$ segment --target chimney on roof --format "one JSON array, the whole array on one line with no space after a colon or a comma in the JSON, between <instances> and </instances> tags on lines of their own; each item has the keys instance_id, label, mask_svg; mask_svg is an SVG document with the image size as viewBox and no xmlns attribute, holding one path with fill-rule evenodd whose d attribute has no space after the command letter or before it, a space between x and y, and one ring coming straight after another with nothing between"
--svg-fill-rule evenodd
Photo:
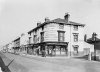
<instances>
[{"instance_id":1,"label":"chimney on roof","mask_svg":"<svg viewBox=\"0 0 100 72\"><path fill-rule=\"evenodd\" d=\"M68 23L69 20L69 16L71 15L67 12L67 14L66 12L64 18Z\"/></svg>"},{"instance_id":2,"label":"chimney on roof","mask_svg":"<svg viewBox=\"0 0 100 72\"><path fill-rule=\"evenodd\" d=\"M86 43L87 39L87 34L85 34L84 36L84 40Z\"/></svg>"},{"instance_id":3,"label":"chimney on roof","mask_svg":"<svg viewBox=\"0 0 100 72\"><path fill-rule=\"evenodd\" d=\"M97 35L94 31L92 35L92 40L95 40L97 36Z\"/></svg>"},{"instance_id":4,"label":"chimney on roof","mask_svg":"<svg viewBox=\"0 0 100 72\"><path fill-rule=\"evenodd\" d=\"M47 16L45 19L45 22L51 21L50 20Z\"/></svg>"},{"instance_id":5,"label":"chimney on roof","mask_svg":"<svg viewBox=\"0 0 100 72\"><path fill-rule=\"evenodd\" d=\"M37 23L37 26L41 25L41 22L39 20Z\"/></svg>"}]
</instances>

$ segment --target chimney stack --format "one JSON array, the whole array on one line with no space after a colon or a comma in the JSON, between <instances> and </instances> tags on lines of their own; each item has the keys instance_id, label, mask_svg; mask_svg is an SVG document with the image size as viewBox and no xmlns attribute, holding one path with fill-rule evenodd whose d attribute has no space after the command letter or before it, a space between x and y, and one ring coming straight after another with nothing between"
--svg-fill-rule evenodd
<instances>
[{"instance_id":1,"label":"chimney stack","mask_svg":"<svg viewBox=\"0 0 100 72\"><path fill-rule=\"evenodd\" d=\"M50 20L47 16L45 19L45 22L51 21Z\"/></svg>"},{"instance_id":2,"label":"chimney stack","mask_svg":"<svg viewBox=\"0 0 100 72\"><path fill-rule=\"evenodd\" d=\"M85 33L84 38L85 43L87 40L87 35Z\"/></svg>"},{"instance_id":3,"label":"chimney stack","mask_svg":"<svg viewBox=\"0 0 100 72\"><path fill-rule=\"evenodd\" d=\"M67 12L67 14L66 12L64 18L68 23L69 20L69 16L71 15Z\"/></svg>"},{"instance_id":4,"label":"chimney stack","mask_svg":"<svg viewBox=\"0 0 100 72\"><path fill-rule=\"evenodd\" d=\"M92 35L92 40L95 40L97 36L97 35L94 31Z\"/></svg>"}]
</instances>

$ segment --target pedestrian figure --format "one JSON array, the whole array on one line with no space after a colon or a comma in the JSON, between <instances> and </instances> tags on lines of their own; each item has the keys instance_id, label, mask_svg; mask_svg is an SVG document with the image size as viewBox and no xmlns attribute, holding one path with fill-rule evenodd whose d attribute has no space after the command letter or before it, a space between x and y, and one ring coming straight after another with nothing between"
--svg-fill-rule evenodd
<instances>
[{"instance_id":1,"label":"pedestrian figure","mask_svg":"<svg viewBox=\"0 0 100 72\"><path fill-rule=\"evenodd\" d=\"M42 57L46 57L46 55L45 50L42 50Z\"/></svg>"}]
</instances>

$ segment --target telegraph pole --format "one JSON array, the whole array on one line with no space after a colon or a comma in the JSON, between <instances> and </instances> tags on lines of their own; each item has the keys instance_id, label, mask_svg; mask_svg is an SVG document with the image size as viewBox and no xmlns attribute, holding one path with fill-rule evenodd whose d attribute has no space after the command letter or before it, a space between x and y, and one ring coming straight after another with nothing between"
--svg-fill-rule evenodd
<instances>
[{"instance_id":1,"label":"telegraph pole","mask_svg":"<svg viewBox=\"0 0 100 72\"><path fill-rule=\"evenodd\" d=\"M94 33L93 32L94 38L94 60L96 60L96 35L98 34Z\"/></svg>"}]
</instances>

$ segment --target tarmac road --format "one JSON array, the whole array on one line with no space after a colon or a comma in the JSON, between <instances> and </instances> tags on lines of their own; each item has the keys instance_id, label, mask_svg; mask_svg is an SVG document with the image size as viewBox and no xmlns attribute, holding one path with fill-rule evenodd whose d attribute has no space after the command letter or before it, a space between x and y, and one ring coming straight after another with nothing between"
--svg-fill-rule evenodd
<instances>
[{"instance_id":1,"label":"tarmac road","mask_svg":"<svg viewBox=\"0 0 100 72\"><path fill-rule=\"evenodd\" d=\"M5 53L1 55L3 60L5 63L6 66L10 61L14 59L14 60L9 67L9 68L11 71L12 72L100 72L100 63L98 62L83 60L71 58L62 58L64 57L60 58L52 57L53 58L47 57L45 59L45 57L29 56L30 55L26 56L22 56L6 53Z\"/></svg>"}]
</instances>

